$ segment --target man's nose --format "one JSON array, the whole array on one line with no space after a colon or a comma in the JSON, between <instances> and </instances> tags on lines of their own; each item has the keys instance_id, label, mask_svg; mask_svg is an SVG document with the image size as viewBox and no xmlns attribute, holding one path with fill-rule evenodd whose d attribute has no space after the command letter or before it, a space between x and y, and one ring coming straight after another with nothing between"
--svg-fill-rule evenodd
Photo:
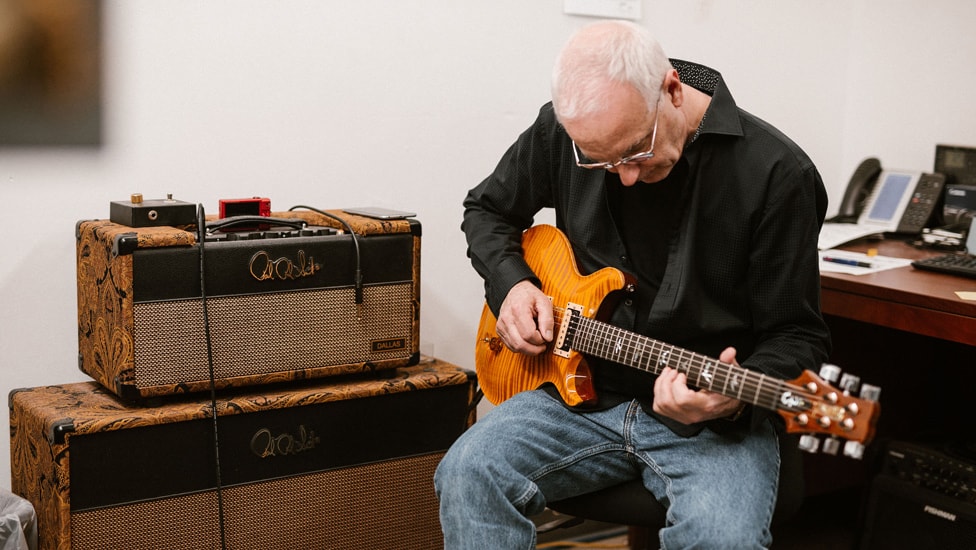
<instances>
[{"instance_id":1,"label":"man's nose","mask_svg":"<svg viewBox=\"0 0 976 550\"><path fill-rule=\"evenodd\" d=\"M637 183L640 173L640 166L637 164L621 164L611 170L617 173L621 181L624 186L632 186Z\"/></svg>"}]
</instances>

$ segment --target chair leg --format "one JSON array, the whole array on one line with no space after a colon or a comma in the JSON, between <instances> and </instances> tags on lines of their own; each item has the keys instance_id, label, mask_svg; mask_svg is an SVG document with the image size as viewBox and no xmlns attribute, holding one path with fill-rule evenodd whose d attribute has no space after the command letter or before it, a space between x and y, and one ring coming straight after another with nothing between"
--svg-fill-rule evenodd
<instances>
[{"instance_id":1,"label":"chair leg","mask_svg":"<svg viewBox=\"0 0 976 550\"><path fill-rule=\"evenodd\" d=\"M658 548L652 530L646 527L633 526L629 526L628 531L628 546L629 550L653 550ZM652 540L655 542L652 547Z\"/></svg>"}]
</instances>

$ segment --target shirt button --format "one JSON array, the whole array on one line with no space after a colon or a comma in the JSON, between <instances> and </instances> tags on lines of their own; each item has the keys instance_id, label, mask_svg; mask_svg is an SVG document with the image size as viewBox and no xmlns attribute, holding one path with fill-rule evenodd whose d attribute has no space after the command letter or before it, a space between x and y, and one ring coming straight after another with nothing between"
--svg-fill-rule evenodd
<instances>
[{"instance_id":1,"label":"shirt button","mask_svg":"<svg viewBox=\"0 0 976 550\"><path fill-rule=\"evenodd\" d=\"M627 256L626 255L622 255L621 257L620 255L620 260L623 264L627 264L629 260Z\"/></svg>"},{"instance_id":2,"label":"shirt button","mask_svg":"<svg viewBox=\"0 0 976 550\"><path fill-rule=\"evenodd\" d=\"M634 306L633 305L633 300L631 299L626 299L624 302L624 304L628 307Z\"/></svg>"}]
</instances>

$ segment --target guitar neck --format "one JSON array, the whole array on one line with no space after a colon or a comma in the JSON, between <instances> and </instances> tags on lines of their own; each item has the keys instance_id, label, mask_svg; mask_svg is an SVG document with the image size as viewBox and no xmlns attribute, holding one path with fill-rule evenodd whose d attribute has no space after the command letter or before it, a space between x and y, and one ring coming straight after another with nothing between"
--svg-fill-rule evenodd
<instances>
[{"instance_id":1,"label":"guitar neck","mask_svg":"<svg viewBox=\"0 0 976 550\"><path fill-rule=\"evenodd\" d=\"M570 347L579 352L654 374L660 374L667 366L685 374L689 384L771 410L782 409L781 397L788 389L785 381L655 340L601 321L577 315L570 310L565 310L574 317L570 322L568 337Z\"/></svg>"}]
</instances>

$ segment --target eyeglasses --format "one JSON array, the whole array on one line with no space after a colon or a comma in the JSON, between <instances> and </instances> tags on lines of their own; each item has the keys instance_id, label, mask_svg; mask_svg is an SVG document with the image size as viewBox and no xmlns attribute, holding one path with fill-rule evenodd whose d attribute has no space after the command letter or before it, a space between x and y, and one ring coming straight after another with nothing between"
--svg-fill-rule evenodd
<instances>
[{"instance_id":1,"label":"eyeglasses","mask_svg":"<svg viewBox=\"0 0 976 550\"><path fill-rule=\"evenodd\" d=\"M581 152L574 140L572 142L574 155L577 166L587 169L604 169L609 170L617 167L621 165L636 163L653 158L658 121L658 117L660 110L658 108L655 118L651 135L651 143L650 147L647 151L631 155L620 159L615 162L597 162L593 163L585 162L581 162Z\"/></svg>"}]
</instances>

